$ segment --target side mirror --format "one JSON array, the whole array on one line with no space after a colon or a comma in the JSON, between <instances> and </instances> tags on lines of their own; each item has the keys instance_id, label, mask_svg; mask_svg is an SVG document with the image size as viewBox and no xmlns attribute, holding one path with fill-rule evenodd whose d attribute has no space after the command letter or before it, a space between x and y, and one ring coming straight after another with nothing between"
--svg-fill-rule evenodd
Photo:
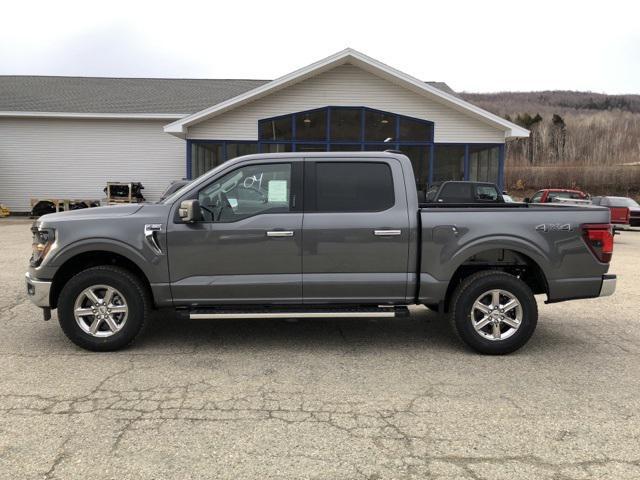
<instances>
[{"instance_id":1,"label":"side mirror","mask_svg":"<svg viewBox=\"0 0 640 480\"><path fill-rule=\"evenodd\" d=\"M530 203L530 199L529 197L525 197L523 200L524 203Z\"/></svg>"},{"instance_id":2,"label":"side mirror","mask_svg":"<svg viewBox=\"0 0 640 480\"><path fill-rule=\"evenodd\" d=\"M200 206L198 200L186 200L181 202L178 212L179 216L184 222L188 223L192 223L201 219L202 218Z\"/></svg>"}]
</instances>

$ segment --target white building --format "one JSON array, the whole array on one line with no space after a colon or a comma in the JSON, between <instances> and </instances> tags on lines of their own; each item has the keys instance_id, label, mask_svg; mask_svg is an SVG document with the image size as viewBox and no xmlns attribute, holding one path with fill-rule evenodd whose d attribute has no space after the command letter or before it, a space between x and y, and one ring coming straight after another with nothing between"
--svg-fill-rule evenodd
<instances>
[{"instance_id":1,"label":"white building","mask_svg":"<svg viewBox=\"0 0 640 480\"><path fill-rule=\"evenodd\" d=\"M15 212L30 211L30 198L102 198L106 181L143 182L147 199L154 201L172 180L199 175L227 159L248 153L284 151L369 150L400 149L412 159L419 187L441 180L456 179L488 180L502 185L505 140L528 136L529 131L458 98L445 84L423 82L351 49L345 50L273 81L257 80L194 80L0 76L0 202Z\"/></svg>"}]
</instances>

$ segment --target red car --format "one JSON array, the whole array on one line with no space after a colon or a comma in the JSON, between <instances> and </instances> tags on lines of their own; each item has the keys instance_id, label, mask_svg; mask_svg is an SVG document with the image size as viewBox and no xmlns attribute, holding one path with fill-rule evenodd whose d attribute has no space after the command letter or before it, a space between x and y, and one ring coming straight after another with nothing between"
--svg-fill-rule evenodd
<instances>
[{"instance_id":1,"label":"red car","mask_svg":"<svg viewBox=\"0 0 640 480\"><path fill-rule=\"evenodd\" d=\"M589 195L581 191L566 189L544 189L537 191L530 199L525 197L524 201L528 203L550 203L556 201L556 199L577 200L589 200Z\"/></svg>"}]
</instances>

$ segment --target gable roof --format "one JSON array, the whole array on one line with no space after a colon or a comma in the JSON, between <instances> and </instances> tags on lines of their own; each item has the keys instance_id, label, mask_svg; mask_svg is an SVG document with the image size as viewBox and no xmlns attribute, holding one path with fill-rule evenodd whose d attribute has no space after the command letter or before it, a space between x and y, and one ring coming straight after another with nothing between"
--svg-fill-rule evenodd
<instances>
[{"instance_id":1,"label":"gable roof","mask_svg":"<svg viewBox=\"0 0 640 480\"><path fill-rule=\"evenodd\" d=\"M519 126L449 93L386 65L351 48L347 48L333 55L248 91L180 119L165 126L163 131L184 138L188 127L221 114L245 104L259 99L341 65L351 64L417 93L464 113L505 132L505 138L528 137L529 131Z\"/></svg>"},{"instance_id":2,"label":"gable roof","mask_svg":"<svg viewBox=\"0 0 640 480\"><path fill-rule=\"evenodd\" d=\"M56 112L62 116L66 113L110 116L125 116L132 115L151 116L155 115L161 118L179 118L246 92L270 82L267 80L215 79L178 79L132 78L68 77L42 76L0 76L0 114L17 113L23 112L30 117L40 113L44 116L53 116Z\"/></svg>"}]
</instances>

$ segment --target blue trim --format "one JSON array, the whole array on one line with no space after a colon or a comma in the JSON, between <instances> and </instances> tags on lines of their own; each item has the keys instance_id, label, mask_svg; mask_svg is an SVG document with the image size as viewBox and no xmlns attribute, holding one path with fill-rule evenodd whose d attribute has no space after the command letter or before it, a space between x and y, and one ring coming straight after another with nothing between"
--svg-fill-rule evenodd
<instances>
[{"instance_id":1,"label":"blue trim","mask_svg":"<svg viewBox=\"0 0 640 480\"><path fill-rule=\"evenodd\" d=\"M469 144L465 144L464 160L463 171L464 181L468 181L470 176L469 161Z\"/></svg>"},{"instance_id":2,"label":"blue trim","mask_svg":"<svg viewBox=\"0 0 640 480\"><path fill-rule=\"evenodd\" d=\"M191 146L192 142L191 140L187 140L186 143L186 178L190 180L192 179L192 168L191 161L192 155L191 150L192 150Z\"/></svg>"},{"instance_id":3,"label":"blue trim","mask_svg":"<svg viewBox=\"0 0 640 480\"><path fill-rule=\"evenodd\" d=\"M498 186L501 193L504 189L505 181L504 175L505 159L505 144L500 144L499 147L498 175Z\"/></svg>"},{"instance_id":4,"label":"blue trim","mask_svg":"<svg viewBox=\"0 0 640 480\"><path fill-rule=\"evenodd\" d=\"M297 114L295 113L291 115L291 120L292 128L291 126L292 136L292 142L295 138L296 140L296 126Z\"/></svg>"},{"instance_id":5,"label":"blue trim","mask_svg":"<svg viewBox=\"0 0 640 480\"><path fill-rule=\"evenodd\" d=\"M434 163L435 151L435 144L430 144L429 166L428 183L430 186L433 182L433 176L435 161Z\"/></svg>"}]
</instances>

